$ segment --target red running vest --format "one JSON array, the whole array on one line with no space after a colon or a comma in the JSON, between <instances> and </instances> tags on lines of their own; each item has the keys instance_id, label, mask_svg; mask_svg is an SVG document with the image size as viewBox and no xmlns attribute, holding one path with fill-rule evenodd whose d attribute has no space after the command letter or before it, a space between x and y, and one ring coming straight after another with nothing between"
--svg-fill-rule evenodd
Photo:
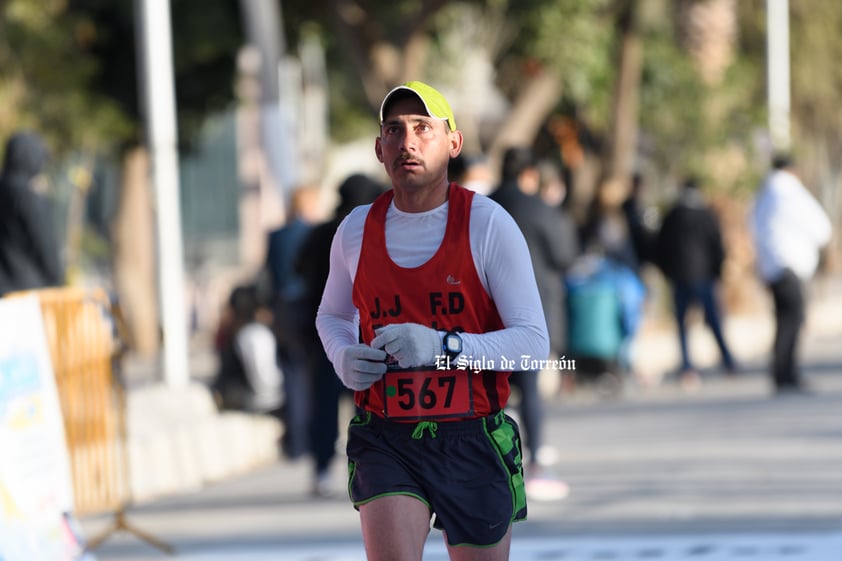
<instances>
[{"instance_id":1,"label":"red running vest","mask_svg":"<svg viewBox=\"0 0 842 561\"><path fill-rule=\"evenodd\" d=\"M391 261L386 247L385 228L387 211L393 198L393 191L387 191L375 200L366 218L359 261L353 287L353 303L359 311L362 342L368 344L373 339L375 329L392 323L417 323L444 331L454 330L470 333L482 333L502 329L503 325L495 306L479 279L471 252L469 229L471 205L474 193L451 182L448 195L449 208L445 235L439 248L427 262L418 267L404 268ZM367 390L355 392L355 402L362 409L396 421L412 421L423 419L446 421L481 417L497 412L504 407L510 394L509 373L492 370L501 357L461 357L449 364L442 351L436 366L410 369L390 368L386 375ZM465 358L490 369L474 373L476 369L459 365Z\"/></svg>"}]
</instances>

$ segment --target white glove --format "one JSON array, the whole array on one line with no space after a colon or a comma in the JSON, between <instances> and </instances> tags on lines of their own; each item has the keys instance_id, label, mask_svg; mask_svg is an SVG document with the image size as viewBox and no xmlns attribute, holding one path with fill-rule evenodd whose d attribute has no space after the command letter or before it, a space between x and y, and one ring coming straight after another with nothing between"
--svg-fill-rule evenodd
<instances>
[{"instance_id":1,"label":"white glove","mask_svg":"<svg viewBox=\"0 0 842 561\"><path fill-rule=\"evenodd\" d=\"M434 364L437 356L442 354L442 342L441 335L434 329L415 323L405 323L401 324L392 324L375 330L376 337L371 341L371 346L378 349L382 349L397 360L400 367L409 368Z\"/></svg>"},{"instance_id":2,"label":"white glove","mask_svg":"<svg viewBox=\"0 0 842 561\"><path fill-rule=\"evenodd\" d=\"M385 362L387 356L385 351L362 344L355 344L343 348L339 353L337 369L337 374L345 386L354 390L365 390L382 377L387 368Z\"/></svg>"}]
</instances>

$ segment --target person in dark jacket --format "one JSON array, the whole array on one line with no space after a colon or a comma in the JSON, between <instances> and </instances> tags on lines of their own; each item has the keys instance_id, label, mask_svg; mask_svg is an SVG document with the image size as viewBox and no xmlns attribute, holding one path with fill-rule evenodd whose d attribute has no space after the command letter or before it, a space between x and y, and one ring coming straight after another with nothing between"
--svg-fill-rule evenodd
<instances>
[{"instance_id":1,"label":"person in dark jacket","mask_svg":"<svg viewBox=\"0 0 842 561\"><path fill-rule=\"evenodd\" d=\"M681 350L681 382L690 389L698 385L700 378L689 356L685 318L690 305L701 304L705 321L711 330L719 348L724 368L731 373L735 370L735 363L722 332L719 306L716 297L716 285L720 278L725 255L719 223L716 216L706 203L695 178L688 178L684 184L678 200L666 215L656 240L655 252L657 263L672 287L674 302L674 310Z\"/></svg>"},{"instance_id":2,"label":"person in dark jacket","mask_svg":"<svg viewBox=\"0 0 842 561\"><path fill-rule=\"evenodd\" d=\"M37 134L27 131L21 131L13 135L6 144L2 170L0 174L0 296L11 292L63 285L64 277L57 237L54 232L53 219L49 202L37 189L38 181L41 177L48 159L46 146Z\"/></svg>"},{"instance_id":3,"label":"person in dark jacket","mask_svg":"<svg viewBox=\"0 0 842 561\"><path fill-rule=\"evenodd\" d=\"M309 359L309 371L311 375L311 416L309 438L314 461L314 478L311 493L316 496L328 496L334 493L330 476L330 466L336 453L336 443L339 436L338 421L339 400L346 390L326 354L315 327L315 319L330 269L330 250L334 235L341 222L355 207L373 202L385 189L381 184L362 174L352 174L343 181L339 188L339 203L332 218L313 227L303 241L295 263L295 270L307 287L306 303L307 315L312 319L305 337L304 349Z\"/></svg>"},{"instance_id":4,"label":"person in dark jacket","mask_svg":"<svg viewBox=\"0 0 842 561\"><path fill-rule=\"evenodd\" d=\"M311 395L308 352L305 345L312 331L313 313L308 297L307 285L294 270L300 248L315 223L319 221L321 196L319 188L307 186L296 189L291 196L287 220L282 227L270 231L267 237L266 267L271 281L272 295L273 323L277 344L278 360L282 370L285 400L283 411L284 432L281 442L284 455L293 461L309 452L309 432Z\"/></svg>"},{"instance_id":5,"label":"person in dark jacket","mask_svg":"<svg viewBox=\"0 0 842 561\"><path fill-rule=\"evenodd\" d=\"M539 163L531 149L524 147L513 147L506 150L503 157L500 185L489 197L507 210L522 231L530 253L537 285L548 326L551 354L563 353L566 347L563 273L578 256L578 239L574 228L568 227L559 212L545 203L539 194L541 179ZM542 457L555 455L553 450L543 444L543 407L538 387L538 371L512 372L510 382L520 390L521 397L519 410L522 417L526 447L529 452L526 487L527 494L540 499L532 490L547 488L543 465L547 463Z\"/></svg>"},{"instance_id":6,"label":"person in dark jacket","mask_svg":"<svg viewBox=\"0 0 842 561\"><path fill-rule=\"evenodd\" d=\"M644 186L643 177L640 173L636 173L632 176L629 194L620 207L626 220L628 231L636 257L639 266L647 262L651 262L655 232L647 226L645 218L645 211L642 207L642 202Z\"/></svg>"},{"instance_id":7,"label":"person in dark jacket","mask_svg":"<svg viewBox=\"0 0 842 561\"><path fill-rule=\"evenodd\" d=\"M500 186L489 196L510 213L523 233L530 251L537 284L543 305L550 335L552 353L562 352L564 348L563 317L564 308L562 274L573 262L579 254L578 236L556 209L548 205L539 195L541 180L539 163L530 148L514 147L505 152L502 165Z\"/></svg>"}]
</instances>

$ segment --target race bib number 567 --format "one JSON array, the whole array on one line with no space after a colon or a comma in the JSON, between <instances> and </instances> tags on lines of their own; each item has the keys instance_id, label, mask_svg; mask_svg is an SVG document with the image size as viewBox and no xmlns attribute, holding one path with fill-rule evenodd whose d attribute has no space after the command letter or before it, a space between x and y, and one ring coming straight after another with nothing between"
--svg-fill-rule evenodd
<instances>
[{"instance_id":1,"label":"race bib number 567","mask_svg":"<svg viewBox=\"0 0 842 561\"><path fill-rule=\"evenodd\" d=\"M384 377L385 387L385 417L412 420L468 417L473 415L471 376L463 371L445 371L403 372L387 372Z\"/></svg>"}]
</instances>

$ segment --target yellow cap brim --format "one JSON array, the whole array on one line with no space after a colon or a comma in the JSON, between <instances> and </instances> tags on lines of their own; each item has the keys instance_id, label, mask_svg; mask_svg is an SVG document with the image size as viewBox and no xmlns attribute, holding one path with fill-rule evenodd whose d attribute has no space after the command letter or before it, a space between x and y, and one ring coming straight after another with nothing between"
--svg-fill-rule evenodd
<instances>
[{"instance_id":1,"label":"yellow cap brim","mask_svg":"<svg viewBox=\"0 0 842 561\"><path fill-rule=\"evenodd\" d=\"M432 87L420 81L409 81L392 89L384 98L381 104L379 114L379 121L382 126L385 110L388 103L396 92L404 91L408 91L417 96L424 106L429 116L435 118L447 121L450 131L456 131L455 117L450 106L442 94Z\"/></svg>"}]
</instances>

